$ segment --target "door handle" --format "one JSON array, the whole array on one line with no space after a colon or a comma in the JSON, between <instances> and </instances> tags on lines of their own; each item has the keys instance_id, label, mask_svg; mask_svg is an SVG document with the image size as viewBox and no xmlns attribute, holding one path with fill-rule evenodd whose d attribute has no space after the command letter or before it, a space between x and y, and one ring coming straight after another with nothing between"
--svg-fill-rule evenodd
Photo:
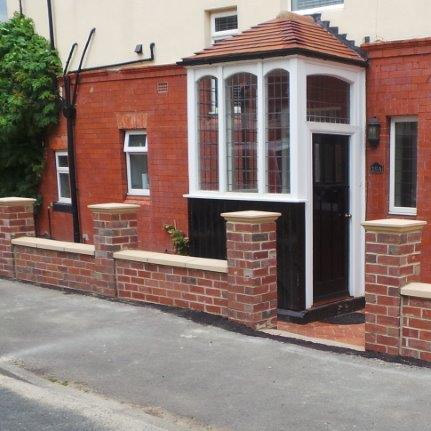
<instances>
[{"instance_id":1,"label":"door handle","mask_svg":"<svg viewBox=\"0 0 431 431\"><path fill-rule=\"evenodd\" d=\"M351 219L352 218L352 214L348 213L345 213L344 216L346 219Z\"/></svg>"}]
</instances>

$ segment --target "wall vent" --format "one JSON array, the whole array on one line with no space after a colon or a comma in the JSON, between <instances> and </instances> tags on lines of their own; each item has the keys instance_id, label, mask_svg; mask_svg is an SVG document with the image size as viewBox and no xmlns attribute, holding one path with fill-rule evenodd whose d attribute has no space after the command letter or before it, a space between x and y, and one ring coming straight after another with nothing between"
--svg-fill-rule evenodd
<instances>
[{"instance_id":1,"label":"wall vent","mask_svg":"<svg viewBox=\"0 0 431 431\"><path fill-rule=\"evenodd\" d=\"M157 93L160 94L164 94L168 93L168 83L166 82L161 82L157 83Z\"/></svg>"}]
</instances>

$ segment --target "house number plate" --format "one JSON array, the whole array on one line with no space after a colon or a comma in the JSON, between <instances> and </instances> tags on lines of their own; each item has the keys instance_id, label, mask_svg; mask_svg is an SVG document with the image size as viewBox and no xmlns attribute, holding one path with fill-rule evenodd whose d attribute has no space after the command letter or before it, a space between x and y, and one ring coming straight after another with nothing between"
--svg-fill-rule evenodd
<instances>
[{"instance_id":1,"label":"house number plate","mask_svg":"<svg viewBox=\"0 0 431 431\"><path fill-rule=\"evenodd\" d=\"M382 174L384 172L384 168L383 165L380 164L376 162L377 163L372 164L370 168L371 173L376 174Z\"/></svg>"}]
</instances>

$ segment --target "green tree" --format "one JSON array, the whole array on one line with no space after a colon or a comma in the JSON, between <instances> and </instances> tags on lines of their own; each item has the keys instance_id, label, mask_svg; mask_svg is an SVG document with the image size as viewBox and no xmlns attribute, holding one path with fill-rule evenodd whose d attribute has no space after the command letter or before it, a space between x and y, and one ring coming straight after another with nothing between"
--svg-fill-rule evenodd
<instances>
[{"instance_id":1,"label":"green tree","mask_svg":"<svg viewBox=\"0 0 431 431\"><path fill-rule=\"evenodd\" d=\"M61 63L56 51L51 49L46 39L36 34L33 21L16 13L13 18L0 24L0 196L14 196L37 197L43 167L44 141L49 128L58 122L59 98L57 92L56 79L61 71Z\"/></svg>"}]
</instances>

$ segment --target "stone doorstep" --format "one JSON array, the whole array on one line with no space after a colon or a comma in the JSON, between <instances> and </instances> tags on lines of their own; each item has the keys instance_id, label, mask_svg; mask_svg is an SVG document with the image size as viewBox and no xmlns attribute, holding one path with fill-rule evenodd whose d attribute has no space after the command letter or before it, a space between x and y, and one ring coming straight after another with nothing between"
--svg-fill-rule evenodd
<instances>
[{"instance_id":1,"label":"stone doorstep","mask_svg":"<svg viewBox=\"0 0 431 431\"><path fill-rule=\"evenodd\" d=\"M227 261L223 260L199 258L187 256L176 255L138 250L125 250L114 253L114 259L148 263L167 266L171 266L184 268L201 270L215 272L226 273L228 272Z\"/></svg>"},{"instance_id":2,"label":"stone doorstep","mask_svg":"<svg viewBox=\"0 0 431 431\"><path fill-rule=\"evenodd\" d=\"M311 337L304 335L283 330L277 329L263 329L259 331L271 335L288 338L305 341L313 343L327 346L345 348L361 352L365 352L365 347L361 347L357 345L345 343L325 338L320 338Z\"/></svg>"},{"instance_id":3,"label":"stone doorstep","mask_svg":"<svg viewBox=\"0 0 431 431\"><path fill-rule=\"evenodd\" d=\"M68 242L52 240L47 239L25 236L23 237L16 238L11 241L13 245L24 246L33 248L40 249L73 253L94 256L95 252L95 248L94 245L88 244L84 244Z\"/></svg>"},{"instance_id":4,"label":"stone doorstep","mask_svg":"<svg viewBox=\"0 0 431 431\"><path fill-rule=\"evenodd\" d=\"M425 283L416 282L412 282L401 288L401 295L414 297L426 299L431 299L431 284Z\"/></svg>"}]
</instances>

